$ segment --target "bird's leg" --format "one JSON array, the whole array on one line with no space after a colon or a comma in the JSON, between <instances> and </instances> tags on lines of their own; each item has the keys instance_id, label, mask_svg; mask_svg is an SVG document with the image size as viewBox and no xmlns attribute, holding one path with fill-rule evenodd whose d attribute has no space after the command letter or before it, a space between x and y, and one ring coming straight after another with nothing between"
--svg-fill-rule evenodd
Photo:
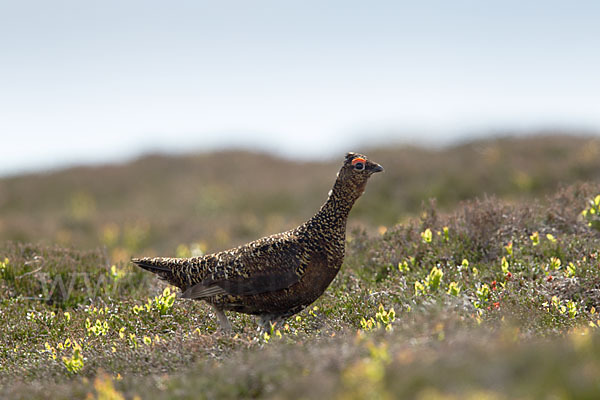
<instances>
[{"instance_id":1,"label":"bird's leg","mask_svg":"<svg viewBox=\"0 0 600 400\"><path fill-rule=\"evenodd\" d=\"M212 306L212 307L215 313L218 318L220 327L222 331L226 332L230 332L232 329L232 327L225 314L224 311L217 307L213 305Z\"/></svg>"},{"instance_id":2,"label":"bird's leg","mask_svg":"<svg viewBox=\"0 0 600 400\"><path fill-rule=\"evenodd\" d=\"M270 334L271 332L271 316L269 315L261 315L259 318L258 324L259 326L258 330L263 333L267 333Z\"/></svg>"},{"instance_id":3,"label":"bird's leg","mask_svg":"<svg viewBox=\"0 0 600 400\"><path fill-rule=\"evenodd\" d=\"M260 331L261 329L263 333L271 334L273 330L279 329L283 322L284 318L274 315L264 315L260 316L258 323Z\"/></svg>"}]
</instances>

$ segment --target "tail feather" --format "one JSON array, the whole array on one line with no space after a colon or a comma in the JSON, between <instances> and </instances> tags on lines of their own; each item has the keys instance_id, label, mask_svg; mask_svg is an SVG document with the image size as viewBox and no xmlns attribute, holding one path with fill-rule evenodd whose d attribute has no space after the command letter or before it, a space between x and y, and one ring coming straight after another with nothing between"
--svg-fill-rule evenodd
<instances>
[{"instance_id":1,"label":"tail feather","mask_svg":"<svg viewBox=\"0 0 600 400\"><path fill-rule=\"evenodd\" d=\"M142 258L132 258L131 262L135 264L141 268L156 274L160 279L165 280L171 284L183 290L189 283L189 278L186 272L182 268L187 260L180 258L156 257L152 258L148 257Z\"/></svg>"},{"instance_id":2,"label":"tail feather","mask_svg":"<svg viewBox=\"0 0 600 400\"><path fill-rule=\"evenodd\" d=\"M149 271L157 274L162 272L165 273L172 273L172 269L166 266L162 262L158 261L161 259L139 258L132 258L132 262L142 268Z\"/></svg>"},{"instance_id":3,"label":"tail feather","mask_svg":"<svg viewBox=\"0 0 600 400\"><path fill-rule=\"evenodd\" d=\"M180 284L181 284L180 280L175 272L168 263L168 260L163 258L133 258L131 261L140 267L157 275L160 279L165 280L174 286L181 287Z\"/></svg>"}]
</instances>

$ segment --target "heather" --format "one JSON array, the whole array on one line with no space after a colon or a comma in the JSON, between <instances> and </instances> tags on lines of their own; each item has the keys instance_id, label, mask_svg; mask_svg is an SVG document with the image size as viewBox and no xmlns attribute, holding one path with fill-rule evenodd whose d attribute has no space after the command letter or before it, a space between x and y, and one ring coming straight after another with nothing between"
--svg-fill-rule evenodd
<instances>
[{"instance_id":1,"label":"heather","mask_svg":"<svg viewBox=\"0 0 600 400\"><path fill-rule=\"evenodd\" d=\"M599 179L598 140L537 135L526 139L501 139L468 143L438 150L414 148L360 150L387 168L385 174L374 177L350 217L344 266L328 290L314 305L264 334L250 316L230 314L234 333L221 333L209 306L177 298L174 289L127 263L130 256L143 254L186 255L215 251L291 227L309 217L325 199L340 160L297 162L258 154L235 152L181 156L151 156L125 165L85 168L0 179L0 397L19 398L290 398L498 398L596 398L600 393L597 378L600 368Z\"/></svg>"}]
</instances>

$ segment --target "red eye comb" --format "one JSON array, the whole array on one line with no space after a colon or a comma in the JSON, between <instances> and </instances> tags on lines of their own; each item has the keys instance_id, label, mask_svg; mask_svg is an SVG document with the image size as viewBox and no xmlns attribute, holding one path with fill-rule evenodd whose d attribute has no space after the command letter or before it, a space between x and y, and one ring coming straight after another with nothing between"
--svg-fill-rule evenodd
<instances>
[{"instance_id":1,"label":"red eye comb","mask_svg":"<svg viewBox=\"0 0 600 400\"><path fill-rule=\"evenodd\" d=\"M353 166L357 164L357 163L361 163L365 164L366 162L366 160L362 158L356 158L354 159L353 159L351 163Z\"/></svg>"}]
</instances>

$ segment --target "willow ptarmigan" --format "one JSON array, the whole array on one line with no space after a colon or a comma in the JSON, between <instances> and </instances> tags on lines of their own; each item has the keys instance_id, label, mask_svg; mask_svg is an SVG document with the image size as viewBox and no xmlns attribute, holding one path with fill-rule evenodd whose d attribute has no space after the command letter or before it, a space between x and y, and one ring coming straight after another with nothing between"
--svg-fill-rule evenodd
<instances>
[{"instance_id":1,"label":"willow ptarmigan","mask_svg":"<svg viewBox=\"0 0 600 400\"><path fill-rule=\"evenodd\" d=\"M132 262L180 288L183 292L181 297L205 301L213 307L223 330L232 329L223 311L228 310L260 316L259 324L266 330L270 324L280 321L302 310L322 295L341 267L345 251L345 234L347 217L353 205L363 192L370 175L384 170L380 165L369 160L362 154L348 153L326 202L312 218L293 230L265 237L233 249L193 258L133 258Z\"/></svg>"}]
</instances>

